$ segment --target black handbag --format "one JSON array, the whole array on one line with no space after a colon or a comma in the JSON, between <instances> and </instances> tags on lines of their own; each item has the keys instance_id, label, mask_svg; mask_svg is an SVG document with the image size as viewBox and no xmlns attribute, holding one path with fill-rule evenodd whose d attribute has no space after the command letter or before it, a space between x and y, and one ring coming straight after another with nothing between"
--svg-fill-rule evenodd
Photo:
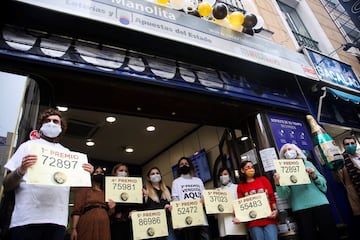
<instances>
[{"instance_id":1,"label":"black handbag","mask_svg":"<svg viewBox=\"0 0 360 240\"><path fill-rule=\"evenodd\" d=\"M8 233L9 231L9 227L15 202L15 193L12 189L12 191L4 191L3 194L0 204L0 240L5 240L9 239Z\"/></svg>"}]
</instances>

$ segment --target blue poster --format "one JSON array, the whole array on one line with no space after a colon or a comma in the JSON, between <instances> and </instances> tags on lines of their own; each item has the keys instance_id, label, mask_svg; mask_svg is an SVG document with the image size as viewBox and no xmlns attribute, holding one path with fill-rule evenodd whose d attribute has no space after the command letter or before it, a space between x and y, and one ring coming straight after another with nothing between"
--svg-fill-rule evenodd
<instances>
[{"instance_id":1,"label":"blue poster","mask_svg":"<svg viewBox=\"0 0 360 240\"><path fill-rule=\"evenodd\" d=\"M268 118L273 136L276 143L278 149L280 149L285 143L289 143L296 144L300 149L304 150L308 150L313 151L313 145L304 122L303 120L297 118L286 116L274 114L268 114Z\"/></svg>"}]
</instances>

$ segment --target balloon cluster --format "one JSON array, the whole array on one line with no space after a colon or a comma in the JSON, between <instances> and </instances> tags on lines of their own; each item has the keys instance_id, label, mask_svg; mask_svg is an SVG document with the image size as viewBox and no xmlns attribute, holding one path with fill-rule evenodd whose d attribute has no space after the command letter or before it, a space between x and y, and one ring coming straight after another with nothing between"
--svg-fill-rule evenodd
<instances>
[{"instance_id":1,"label":"balloon cluster","mask_svg":"<svg viewBox=\"0 0 360 240\"><path fill-rule=\"evenodd\" d=\"M158 4L165 5L173 9L177 10L181 10L186 13L190 13L196 15L209 21L213 21L217 24L239 31L252 35L261 31L263 27L264 22L263 18L252 13L245 13L245 11L235 10L230 12L228 6L224 3L220 2L216 2L216 0L155 0Z\"/></svg>"}]
</instances>

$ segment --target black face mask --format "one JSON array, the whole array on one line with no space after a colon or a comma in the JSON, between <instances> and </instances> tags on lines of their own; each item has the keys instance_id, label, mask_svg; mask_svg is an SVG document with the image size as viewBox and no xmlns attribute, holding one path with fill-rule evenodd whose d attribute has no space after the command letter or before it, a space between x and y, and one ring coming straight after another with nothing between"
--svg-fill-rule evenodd
<instances>
[{"instance_id":1,"label":"black face mask","mask_svg":"<svg viewBox=\"0 0 360 240\"><path fill-rule=\"evenodd\" d=\"M180 175L181 174L188 174L190 171L190 167L185 165L179 168Z\"/></svg>"},{"instance_id":2,"label":"black face mask","mask_svg":"<svg viewBox=\"0 0 360 240\"><path fill-rule=\"evenodd\" d=\"M99 183L103 183L105 179L105 176L102 174L95 174L97 175L93 175L92 178L93 181Z\"/></svg>"}]
</instances>

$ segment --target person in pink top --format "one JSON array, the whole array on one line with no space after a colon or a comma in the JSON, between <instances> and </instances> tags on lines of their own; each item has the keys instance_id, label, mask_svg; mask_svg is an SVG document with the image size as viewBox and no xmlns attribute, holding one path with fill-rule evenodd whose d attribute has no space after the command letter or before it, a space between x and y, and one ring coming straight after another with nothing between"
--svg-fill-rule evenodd
<instances>
[{"instance_id":1,"label":"person in pink top","mask_svg":"<svg viewBox=\"0 0 360 240\"><path fill-rule=\"evenodd\" d=\"M270 182L265 176L255 177L255 170L253 165L251 161L243 161L240 166L240 174L241 181L237 188L238 198L241 198L249 195L266 192L269 201L270 207L272 210L271 214L266 218L259 219L247 222L246 221L246 226L253 240L278 240L277 222L277 218L278 214L274 192L272 186ZM233 223L240 223L239 219L235 218Z\"/></svg>"}]
</instances>

